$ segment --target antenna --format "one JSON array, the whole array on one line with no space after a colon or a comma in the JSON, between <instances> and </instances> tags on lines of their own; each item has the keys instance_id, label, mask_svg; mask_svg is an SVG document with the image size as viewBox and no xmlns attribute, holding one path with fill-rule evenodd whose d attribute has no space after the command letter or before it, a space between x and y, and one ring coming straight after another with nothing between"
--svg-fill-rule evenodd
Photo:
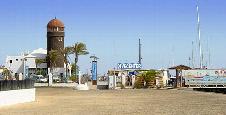
<instances>
[{"instance_id":1,"label":"antenna","mask_svg":"<svg viewBox=\"0 0 226 115\"><path fill-rule=\"evenodd\" d=\"M201 38L200 25L200 20L199 13L199 9L198 4L199 6L199 0L197 0L197 26L198 24L197 28L198 32L198 36L199 44L198 42L199 46L199 50L200 62L200 68L204 67L203 66L203 56L201 44Z\"/></svg>"},{"instance_id":2,"label":"antenna","mask_svg":"<svg viewBox=\"0 0 226 115\"><path fill-rule=\"evenodd\" d=\"M141 39L139 37L139 59L138 63L141 64L142 59L141 54L141 47L142 43L141 45Z\"/></svg>"}]
</instances>

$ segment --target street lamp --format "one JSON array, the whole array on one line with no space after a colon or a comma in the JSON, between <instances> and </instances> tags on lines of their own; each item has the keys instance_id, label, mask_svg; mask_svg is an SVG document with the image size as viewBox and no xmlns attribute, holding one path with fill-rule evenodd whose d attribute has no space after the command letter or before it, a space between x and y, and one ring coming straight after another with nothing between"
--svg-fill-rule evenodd
<instances>
[{"instance_id":1,"label":"street lamp","mask_svg":"<svg viewBox=\"0 0 226 115\"><path fill-rule=\"evenodd\" d=\"M89 57L93 59L93 61L97 61L97 59L100 59L94 55Z\"/></svg>"}]
</instances>

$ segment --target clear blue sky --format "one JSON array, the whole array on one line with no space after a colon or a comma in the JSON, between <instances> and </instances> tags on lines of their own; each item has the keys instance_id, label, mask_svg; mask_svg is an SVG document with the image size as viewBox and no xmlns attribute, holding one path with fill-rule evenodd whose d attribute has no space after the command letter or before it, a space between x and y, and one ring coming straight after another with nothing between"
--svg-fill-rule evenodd
<instances>
[{"instance_id":1,"label":"clear blue sky","mask_svg":"<svg viewBox=\"0 0 226 115\"><path fill-rule=\"evenodd\" d=\"M82 42L86 43L90 54L94 54L100 58L99 63L99 73L105 73L109 69L115 67L120 62L138 62L138 38L142 37L142 50L143 64L144 68L165 68L171 66L173 61L177 64L184 64L188 65L188 59L191 55L192 41L197 42L196 17L196 0L5 0L0 2L0 23L1 27L0 37L1 41L0 54L0 63L4 64L6 55L16 55L27 50L31 51L41 47L46 49L46 26L49 20L55 17L63 21L66 27L65 46L71 45L76 42ZM226 68L226 55L224 50L226 47L226 0L200 0L201 37L205 54L207 50L207 42L208 40L211 53L211 66L217 68ZM85 71L91 67L89 56L81 56L79 64L81 69ZM198 65L197 51L195 51L196 55L196 64Z\"/></svg>"}]
</instances>

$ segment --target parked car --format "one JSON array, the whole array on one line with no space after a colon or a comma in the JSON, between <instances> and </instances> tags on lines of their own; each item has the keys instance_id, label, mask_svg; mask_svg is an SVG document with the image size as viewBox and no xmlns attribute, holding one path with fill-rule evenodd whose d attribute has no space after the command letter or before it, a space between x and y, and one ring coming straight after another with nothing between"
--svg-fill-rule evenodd
<instances>
[{"instance_id":1,"label":"parked car","mask_svg":"<svg viewBox=\"0 0 226 115\"><path fill-rule=\"evenodd\" d=\"M44 83L48 82L48 79L46 78L42 75L31 75L31 79L32 77L35 81L36 82Z\"/></svg>"},{"instance_id":2,"label":"parked car","mask_svg":"<svg viewBox=\"0 0 226 115\"><path fill-rule=\"evenodd\" d=\"M57 76L53 76L53 82L56 82L58 83L62 80Z\"/></svg>"},{"instance_id":3,"label":"parked car","mask_svg":"<svg viewBox=\"0 0 226 115\"><path fill-rule=\"evenodd\" d=\"M44 77L40 77L42 78L39 78L39 82L44 83L48 82L48 79Z\"/></svg>"}]
</instances>

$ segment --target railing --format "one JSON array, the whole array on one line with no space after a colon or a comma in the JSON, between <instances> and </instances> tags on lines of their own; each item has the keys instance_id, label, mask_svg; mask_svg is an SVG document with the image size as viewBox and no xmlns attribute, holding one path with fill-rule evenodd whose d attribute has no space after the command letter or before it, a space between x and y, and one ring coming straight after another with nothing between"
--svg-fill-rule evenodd
<instances>
[{"instance_id":1,"label":"railing","mask_svg":"<svg viewBox=\"0 0 226 115\"><path fill-rule=\"evenodd\" d=\"M34 83L35 81L31 79L26 79L24 80L0 80L0 91L16 90L23 89L27 89L34 88Z\"/></svg>"}]
</instances>

